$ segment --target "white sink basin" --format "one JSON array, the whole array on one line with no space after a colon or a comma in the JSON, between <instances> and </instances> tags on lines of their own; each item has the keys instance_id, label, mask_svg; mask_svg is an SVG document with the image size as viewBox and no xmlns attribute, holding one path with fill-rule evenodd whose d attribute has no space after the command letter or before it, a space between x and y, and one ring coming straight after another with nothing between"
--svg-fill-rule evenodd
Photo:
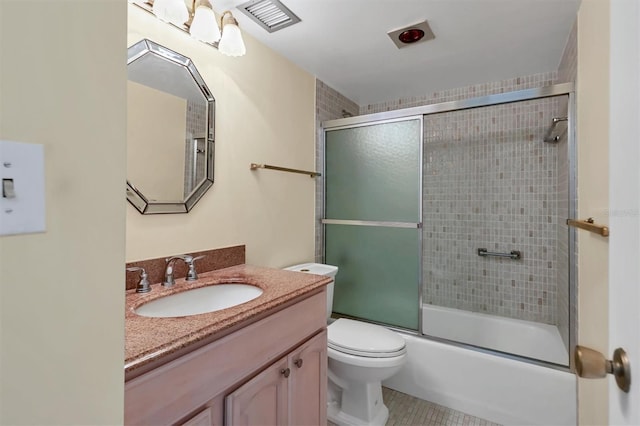
<instances>
[{"instance_id":1,"label":"white sink basin","mask_svg":"<svg viewBox=\"0 0 640 426\"><path fill-rule=\"evenodd\" d=\"M136 314L147 317L179 317L212 312L232 307L247 302L256 298L262 294L263 290L256 286L244 284L218 284L205 287L189 290L153 300L138 307L135 311Z\"/></svg>"}]
</instances>

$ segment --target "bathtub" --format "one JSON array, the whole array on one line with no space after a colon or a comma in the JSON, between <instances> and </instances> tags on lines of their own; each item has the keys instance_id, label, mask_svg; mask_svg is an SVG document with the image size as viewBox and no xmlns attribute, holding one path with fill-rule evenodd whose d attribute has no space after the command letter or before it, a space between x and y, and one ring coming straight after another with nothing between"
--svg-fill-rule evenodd
<instances>
[{"instance_id":1,"label":"bathtub","mask_svg":"<svg viewBox=\"0 0 640 426\"><path fill-rule=\"evenodd\" d=\"M414 335L401 333L407 344L407 363L396 375L385 381L383 385L401 392L478 417L505 425L576 425L576 377L569 372L529 363L494 354L445 343ZM446 327L453 328L459 338L477 334L483 339L481 344L477 341L469 344L484 345L490 336L501 336L504 341L521 344L526 347L529 343L529 336L536 336L536 332L528 332L526 327L516 327L531 324L525 321L520 325L518 320L511 324L502 324L485 315L475 316L462 311L448 310L441 311L428 305L423 310L423 320L431 323L431 332ZM485 329L489 324L497 328L493 332ZM468 332L476 328L480 329L478 333ZM506 335L507 330L515 335ZM501 350L508 351L504 345ZM565 349L563 359L567 358ZM544 336L552 333L540 333Z\"/></svg>"},{"instance_id":2,"label":"bathtub","mask_svg":"<svg viewBox=\"0 0 640 426\"><path fill-rule=\"evenodd\" d=\"M475 313L461 310L430 305L424 305L422 311L423 334L498 351L567 366L569 362L569 355L558 330L555 326L479 313Z\"/></svg>"}]
</instances>

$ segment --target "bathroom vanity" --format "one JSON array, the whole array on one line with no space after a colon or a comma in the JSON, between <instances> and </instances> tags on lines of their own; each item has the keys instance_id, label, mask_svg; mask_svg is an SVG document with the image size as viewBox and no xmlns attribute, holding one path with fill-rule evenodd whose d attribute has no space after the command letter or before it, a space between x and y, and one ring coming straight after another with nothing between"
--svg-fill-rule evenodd
<instances>
[{"instance_id":1,"label":"bathroom vanity","mask_svg":"<svg viewBox=\"0 0 640 426\"><path fill-rule=\"evenodd\" d=\"M125 389L125 424L230 425L281 425L326 424L326 378L327 356L326 313L326 285L331 280L319 276L243 265L205 273L194 283L177 280L176 288L168 290L156 285L148 295L127 291ZM134 309L153 299L190 288L238 281L258 286L264 291L260 297L238 306L210 313L178 318L149 318L136 315Z\"/></svg>"}]
</instances>

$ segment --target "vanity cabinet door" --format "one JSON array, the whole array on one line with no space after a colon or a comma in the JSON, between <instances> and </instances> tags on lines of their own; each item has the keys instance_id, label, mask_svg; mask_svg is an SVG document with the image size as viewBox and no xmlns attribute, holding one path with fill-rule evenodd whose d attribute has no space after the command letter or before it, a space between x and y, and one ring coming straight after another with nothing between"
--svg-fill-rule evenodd
<instances>
[{"instance_id":1,"label":"vanity cabinet door","mask_svg":"<svg viewBox=\"0 0 640 426\"><path fill-rule=\"evenodd\" d=\"M308 341L289 355L291 374L289 388L290 399L289 403L290 413L289 424L298 426L307 425L326 425L327 365L327 334L326 329Z\"/></svg>"},{"instance_id":2,"label":"vanity cabinet door","mask_svg":"<svg viewBox=\"0 0 640 426\"><path fill-rule=\"evenodd\" d=\"M225 398L225 425L232 426L279 426L288 424L288 410L289 378L291 371L289 367L288 358L285 357L264 370Z\"/></svg>"},{"instance_id":3,"label":"vanity cabinet door","mask_svg":"<svg viewBox=\"0 0 640 426\"><path fill-rule=\"evenodd\" d=\"M213 423L212 413L210 408L207 408L202 411L193 417L189 420L181 424L181 426L211 426Z\"/></svg>"},{"instance_id":4,"label":"vanity cabinet door","mask_svg":"<svg viewBox=\"0 0 640 426\"><path fill-rule=\"evenodd\" d=\"M324 330L263 371L225 398L225 426L272 425L282 426L287 425L301 426L306 425L326 425L327 347L327 332Z\"/></svg>"}]
</instances>

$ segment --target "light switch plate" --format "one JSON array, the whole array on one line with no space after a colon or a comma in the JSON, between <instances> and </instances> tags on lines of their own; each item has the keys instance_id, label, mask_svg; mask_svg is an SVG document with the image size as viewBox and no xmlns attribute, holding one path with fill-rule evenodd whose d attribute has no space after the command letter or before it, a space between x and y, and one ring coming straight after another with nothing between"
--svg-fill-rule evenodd
<instances>
[{"instance_id":1,"label":"light switch plate","mask_svg":"<svg viewBox=\"0 0 640 426\"><path fill-rule=\"evenodd\" d=\"M0 140L0 179L13 179L14 197L4 197L0 191L0 235L10 235L45 232L44 151L44 146L40 144L23 143Z\"/></svg>"}]
</instances>

